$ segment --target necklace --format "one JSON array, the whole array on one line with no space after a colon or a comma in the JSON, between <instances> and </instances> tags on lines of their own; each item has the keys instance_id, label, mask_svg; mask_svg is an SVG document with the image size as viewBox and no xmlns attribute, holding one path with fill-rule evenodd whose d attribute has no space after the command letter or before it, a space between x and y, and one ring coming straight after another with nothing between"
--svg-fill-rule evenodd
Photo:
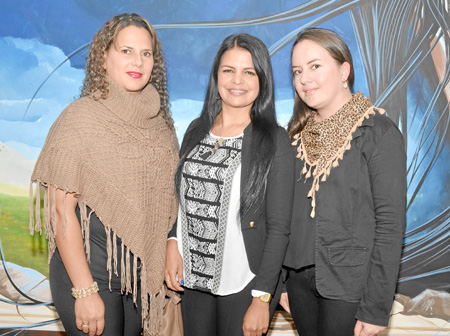
<instances>
[{"instance_id":1,"label":"necklace","mask_svg":"<svg viewBox=\"0 0 450 336\"><path fill-rule=\"evenodd\" d=\"M224 141L224 138L223 137L219 137L216 142L216 143L212 149L210 151L212 156L213 153L214 154Z\"/></svg>"},{"instance_id":2,"label":"necklace","mask_svg":"<svg viewBox=\"0 0 450 336\"><path fill-rule=\"evenodd\" d=\"M209 150L199 156L202 157L203 160L206 160L211 156L219 149L221 145L224 141L224 138L223 137L219 137L216 141L215 145Z\"/></svg>"},{"instance_id":3,"label":"necklace","mask_svg":"<svg viewBox=\"0 0 450 336\"><path fill-rule=\"evenodd\" d=\"M215 154L216 152L221 146L224 141L225 140L223 136L219 136L216 141L216 142L212 148L208 151L200 155L204 160L208 159L211 155ZM240 123L236 125L230 130L226 133L231 134L232 134L236 131L241 127L245 127L250 122L246 120L246 121ZM222 117L220 113L217 121L216 119L216 123L221 122L222 122ZM223 125L222 125L220 134L224 130L222 129Z\"/></svg>"}]
</instances>

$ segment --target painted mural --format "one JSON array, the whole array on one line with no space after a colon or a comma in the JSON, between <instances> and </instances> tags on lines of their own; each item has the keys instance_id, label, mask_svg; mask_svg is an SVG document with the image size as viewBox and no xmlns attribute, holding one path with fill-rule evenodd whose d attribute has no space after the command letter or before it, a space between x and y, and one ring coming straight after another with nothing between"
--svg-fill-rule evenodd
<instances>
[{"instance_id":1,"label":"painted mural","mask_svg":"<svg viewBox=\"0 0 450 336\"><path fill-rule=\"evenodd\" d=\"M290 74L290 51L295 34L303 28L316 26L333 29L343 37L353 54L356 74L355 89L370 97L374 104L385 109L389 117L397 123L406 141L408 158L408 184L407 227L400 276L390 326L382 335L450 335L450 131L450 5L448 0L279 0L225 0L221 1L149 0L71 0L61 1L39 0L0 0L0 336L30 328L52 330L62 329L53 308L48 283L47 248L44 236L30 236L28 228L29 219L28 190L31 173L50 126L62 110L78 96L84 74L84 61L89 43L95 33L106 20L121 12L135 12L145 17L154 25L161 39L167 61L171 109L180 142L188 123L200 113L211 66L217 47L224 38L232 33L245 32L260 37L269 49L272 59L276 88L276 106L279 123L285 127L292 112L294 94ZM292 320L287 313L278 312L269 335L294 335Z\"/></svg>"}]
</instances>

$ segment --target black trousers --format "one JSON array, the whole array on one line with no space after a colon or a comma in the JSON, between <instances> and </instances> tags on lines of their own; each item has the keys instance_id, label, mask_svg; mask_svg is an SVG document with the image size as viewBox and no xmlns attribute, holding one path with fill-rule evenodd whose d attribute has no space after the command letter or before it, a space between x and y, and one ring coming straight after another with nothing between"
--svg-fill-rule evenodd
<instances>
[{"instance_id":1,"label":"black trousers","mask_svg":"<svg viewBox=\"0 0 450 336\"><path fill-rule=\"evenodd\" d=\"M120 283L112 283L112 292L110 292L108 281L102 281L96 278L99 288L99 293L105 305L105 328L102 335L113 336L137 336L141 335L142 328L141 315L141 308L140 290L138 290L138 306L134 305L132 295L125 295L120 293ZM87 336L84 333L76 328L74 308L75 300L71 294L72 284L58 253L56 250L50 263L49 276L51 291L55 307L59 315L68 336L74 335Z\"/></svg>"},{"instance_id":2,"label":"black trousers","mask_svg":"<svg viewBox=\"0 0 450 336\"><path fill-rule=\"evenodd\" d=\"M316 289L315 278L315 267L308 267L298 270L290 270L286 284L291 311L297 330L301 336L353 336L356 322L355 315L360 302L351 302L327 299L321 296Z\"/></svg>"},{"instance_id":3,"label":"black trousers","mask_svg":"<svg viewBox=\"0 0 450 336\"><path fill-rule=\"evenodd\" d=\"M251 303L252 299L251 291L255 284L253 279L243 290L235 294L224 296L215 295L197 290L194 290L186 288L182 297L181 305L183 317L184 336L242 336L243 332L242 328L243 324L243 319L247 310ZM270 317L272 320L281 292L281 286L278 286L276 293L270 304Z\"/></svg>"}]
</instances>

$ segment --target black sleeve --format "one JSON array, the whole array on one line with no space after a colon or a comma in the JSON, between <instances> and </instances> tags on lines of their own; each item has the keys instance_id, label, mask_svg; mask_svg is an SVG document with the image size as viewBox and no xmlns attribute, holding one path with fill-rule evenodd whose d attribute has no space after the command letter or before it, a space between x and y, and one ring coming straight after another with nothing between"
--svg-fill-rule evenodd
<instances>
[{"instance_id":1,"label":"black sleeve","mask_svg":"<svg viewBox=\"0 0 450 336\"><path fill-rule=\"evenodd\" d=\"M266 238L260 265L256 278L254 289L270 293L274 293L280 274L287 247L290 231L294 190L295 174L294 172L295 164L294 160L295 156L287 134L284 130L279 129L277 136L277 147L272 166L268 175L267 181L265 209L266 223Z\"/></svg>"},{"instance_id":2,"label":"black sleeve","mask_svg":"<svg viewBox=\"0 0 450 336\"><path fill-rule=\"evenodd\" d=\"M406 226L406 154L402 135L396 127L390 127L383 136L368 163L369 173L376 221L374 246L370 261L370 267L365 290L356 315L357 320L376 325L388 326L399 270L403 238Z\"/></svg>"}]
</instances>

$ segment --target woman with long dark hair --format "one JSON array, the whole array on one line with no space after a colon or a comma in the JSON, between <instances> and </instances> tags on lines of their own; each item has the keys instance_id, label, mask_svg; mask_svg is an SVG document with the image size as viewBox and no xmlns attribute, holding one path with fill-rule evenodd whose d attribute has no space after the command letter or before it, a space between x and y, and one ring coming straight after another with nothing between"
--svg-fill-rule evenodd
<instances>
[{"instance_id":1,"label":"woman with long dark hair","mask_svg":"<svg viewBox=\"0 0 450 336\"><path fill-rule=\"evenodd\" d=\"M351 54L344 40L334 32L326 29L307 29L298 34L291 54L293 81L296 93L294 112L287 129L297 150L296 171L299 178L295 183L295 194L290 241L284 264L288 268L287 291L280 302L289 311L289 306L299 333L303 336L373 336L382 331L388 323L399 269L403 235L406 224L406 155L402 136L394 122L384 115L384 110L376 107L360 92L350 93L355 79Z\"/></svg>"},{"instance_id":2,"label":"woman with long dark hair","mask_svg":"<svg viewBox=\"0 0 450 336\"><path fill-rule=\"evenodd\" d=\"M198 336L205 335L260 335L266 332L280 294L280 271L288 240L291 214L294 177L293 151L285 130L277 125L275 114L273 76L268 52L261 40L246 34L228 36L220 46L213 64L205 101L200 117L192 122L185 134L180 153L181 158L176 172L176 183L180 205L177 223L172 230L167 246L166 267L166 283L173 290L183 290L182 307L185 334Z\"/></svg>"}]
</instances>

